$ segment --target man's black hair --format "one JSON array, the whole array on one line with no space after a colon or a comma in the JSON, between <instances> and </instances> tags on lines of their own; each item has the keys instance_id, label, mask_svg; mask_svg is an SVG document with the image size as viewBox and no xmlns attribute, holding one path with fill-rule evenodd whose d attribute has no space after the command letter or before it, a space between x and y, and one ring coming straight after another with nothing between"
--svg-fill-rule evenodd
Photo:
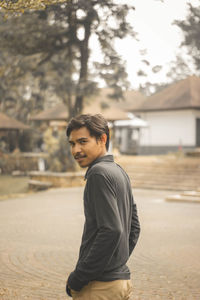
<instances>
[{"instance_id":1,"label":"man's black hair","mask_svg":"<svg viewBox=\"0 0 200 300\"><path fill-rule=\"evenodd\" d=\"M101 138L102 134L106 134L107 136L106 148L108 151L109 145L109 140L110 140L108 124L105 118L100 114L90 115L92 114L83 114L81 115L80 115L71 119L67 127L66 133L67 135L67 137L69 137L72 130L76 130L82 128L82 127L86 127L90 133L90 135L95 137L98 141Z\"/></svg>"}]
</instances>

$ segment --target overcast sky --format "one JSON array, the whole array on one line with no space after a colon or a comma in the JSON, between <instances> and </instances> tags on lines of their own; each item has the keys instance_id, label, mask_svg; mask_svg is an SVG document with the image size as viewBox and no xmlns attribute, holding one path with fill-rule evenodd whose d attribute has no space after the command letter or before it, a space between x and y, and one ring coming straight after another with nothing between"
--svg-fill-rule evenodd
<instances>
[{"instance_id":1,"label":"overcast sky","mask_svg":"<svg viewBox=\"0 0 200 300\"><path fill-rule=\"evenodd\" d=\"M137 87L139 83L136 75L137 71L144 64L140 61L145 58L141 56L140 51L142 49L147 49L147 53L146 58L150 61L151 65L163 65L163 70L159 76L149 78L153 81L162 81L165 77L162 75L171 61L174 59L182 39L182 34L179 28L171 23L176 19L184 19L187 11L187 2L189 1L191 4L198 5L200 0L167 0L162 1L152 0L133 0L132 3L136 9L129 15L129 19L135 30L138 34L139 42L137 42L132 38L127 38L117 43L117 50L127 62L127 69L129 76L129 80L133 88ZM125 2L125 0L119 0L119 2ZM128 1L130 4L131 0Z\"/></svg>"}]
</instances>

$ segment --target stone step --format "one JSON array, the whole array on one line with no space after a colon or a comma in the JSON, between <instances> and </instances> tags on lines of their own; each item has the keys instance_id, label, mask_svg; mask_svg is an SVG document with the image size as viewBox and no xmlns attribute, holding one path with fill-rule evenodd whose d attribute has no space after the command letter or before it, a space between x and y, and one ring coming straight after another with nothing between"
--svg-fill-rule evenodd
<instances>
[{"instance_id":1,"label":"stone step","mask_svg":"<svg viewBox=\"0 0 200 300\"><path fill-rule=\"evenodd\" d=\"M165 186L167 190L168 189L172 188L174 190L178 190L185 191L189 190L196 189L196 185L194 184L192 185L191 183L190 185L186 183L178 183L180 184L174 183L168 183L168 184L164 182L159 182L161 183L156 182L152 182L144 181L145 182L139 181L141 182L135 181L131 181L132 186L140 186L140 187L144 186L144 188L148 186L156 187L159 188L163 186L164 188Z\"/></svg>"},{"instance_id":2,"label":"stone step","mask_svg":"<svg viewBox=\"0 0 200 300\"><path fill-rule=\"evenodd\" d=\"M192 158L192 159L185 158L165 157L133 157L135 158L127 157L125 161L124 157L119 157L118 163L123 167L128 174L132 183L133 187L145 188L173 190L187 191L188 190L195 190L199 187L200 179L200 160Z\"/></svg>"},{"instance_id":3,"label":"stone step","mask_svg":"<svg viewBox=\"0 0 200 300\"><path fill-rule=\"evenodd\" d=\"M162 163L164 162L159 163L157 162L140 162L132 161L122 162L121 165L126 168L151 168L153 167L159 169L163 168L161 169L184 170L193 170L193 169L198 171L200 167L200 159L197 163L197 161L188 163L169 162L171 163L166 162Z\"/></svg>"},{"instance_id":4,"label":"stone step","mask_svg":"<svg viewBox=\"0 0 200 300\"><path fill-rule=\"evenodd\" d=\"M146 189L163 190L180 191L184 191L188 189L190 187L186 186L175 186L163 185L165 184L161 185L145 184L132 184L132 186L133 188Z\"/></svg>"},{"instance_id":5,"label":"stone step","mask_svg":"<svg viewBox=\"0 0 200 300\"><path fill-rule=\"evenodd\" d=\"M186 170L190 171L194 170L199 171L199 169L200 165L196 165L190 166L192 165L187 166L185 165L181 165L173 164L175 165L161 164L132 164L128 163L130 164L123 164L123 167L126 168L134 169L143 168L148 168L148 169L153 167L154 168L158 169L171 170L180 170L178 171Z\"/></svg>"},{"instance_id":6,"label":"stone step","mask_svg":"<svg viewBox=\"0 0 200 300\"><path fill-rule=\"evenodd\" d=\"M158 178L165 179L167 180L171 178L172 180L176 179L183 180L188 180L192 181L195 180L199 182L200 182L200 174L198 175L193 174L189 175L185 174L174 174L172 173L168 174L164 173L166 174L157 173L153 174L153 170L151 173L145 172L147 173L134 172L130 172L126 170L126 171L129 176L130 177L137 178L135 177L142 178ZM199 184L198 185L199 187Z\"/></svg>"},{"instance_id":7,"label":"stone step","mask_svg":"<svg viewBox=\"0 0 200 300\"><path fill-rule=\"evenodd\" d=\"M196 168L187 169L183 168L184 169L174 168L164 168L162 167L158 168L154 166L148 167L144 166L144 167L139 166L137 167L131 167L129 166L125 167L123 166L124 169L130 172L139 172L143 173L147 171L147 172L151 172L153 170L157 172L164 173L170 174L168 173L176 174L183 173L196 174L200 174L200 168L196 169Z\"/></svg>"},{"instance_id":8,"label":"stone step","mask_svg":"<svg viewBox=\"0 0 200 300\"><path fill-rule=\"evenodd\" d=\"M52 187L52 183L47 181L42 181L30 179L28 182L29 186L29 189L39 191L43 190L47 190L48 188Z\"/></svg>"},{"instance_id":9,"label":"stone step","mask_svg":"<svg viewBox=\"0 0 200 300\"><path fill-rule=\"evenodd\" d=\"M167 181L171 181L171 182L175 181L179 181L196 182L198 186L199 184L199 180L200 176L193 176L175 175L171 174L167 175L153 174L142 174L138 173L137 175L135 172L135 174L127 172L130 178L134 180L140 179L145 180L151 179L152 180Z\"/></svg>"},{"instance_id":10,"label":"stone step","mask_svg":"<svg viewBox=\"0 0 200 300\"><path fill-rule=\"evenodd\" d=\"M199 197L200 199L200 191L186 191L180 195L185 196Z\"/></svg>"},{"instance_id":11,"label":"stone step","mask_svg":"<svg viewBox=\"0 0 200 300\"><path fill-rule=\"evenodd\" d=\"M159 170L155 168L130 168L126 167L128 168L123 168L125 169L127 173L136 174L138 173L143 174L155 174L170 175L177 175L192 176L200 176L200 170L191 170L189 171L184 169L182 170L177 170L167 169L169 170L159 169Z\"/></svg>"},{"instance_id":12,"label":"stone step","mask_svg":"<svg viewBox=\"0 0 200 300\"><path fill-rule=\"evenodd\" d=\"M138 188L143 188L156 189L173 190L178 191L176 190L185 191L195 189L196 189L197 185L197 184L192 183L190 184L181 182L177 183L176 181L168 183L167 182L149 181L146 180L146 181L131 180L131 183L133 187Z\"/></svg>"},{"instance_id":13,"label":"stone step","mask_svg":"<svg viewBox=\"0 0 200 300\"><path fill-rule=\"evenodd\" d=\"M194 196L185 195L179 194L175 194L177 195L170 195L165 198L166 201L183 202L199 203L200 203L200 197Z\"/></svg>"},{"instance_id":14,"label":"stone step","mask_svg":"<svg viewBox=\"0 0 200 300\"><path fill-rule=\"evenodd\" d=\"M28 173L30 177L31 180L34 180L42 182L47 182L51 183L52 187L64 187L81 186L85 185L84 176L85 173L81 171L82 172L53 172L43 171L45 172L37 171L32 171Z\"/></svg>"},{"instance_id":15,"label":"stone step","mask_svg":"<svg viewBox=\"0 0 200 300\"><path fill-rule=\"evenodd\" d=\"M185 190L193 190L197 188L198 186L198 181L192 180L191 181L187 180L178 180L177 178L174 180L163 180L159 178L158 179L146 178L142 178L132 177L134 178L130 178L130 179L133 184L146 184L159 185L182 186L189 187Z\"/></svg>"}]
</instances>

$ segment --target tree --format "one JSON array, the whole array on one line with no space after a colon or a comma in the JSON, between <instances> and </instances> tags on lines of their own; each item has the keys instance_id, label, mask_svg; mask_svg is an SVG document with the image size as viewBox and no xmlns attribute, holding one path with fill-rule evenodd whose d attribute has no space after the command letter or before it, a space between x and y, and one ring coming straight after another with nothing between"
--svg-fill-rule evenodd
<instances>
[{"instance_id":1,"label":"tree","mask_svg":"<svg viewBox=\"0 0 200 300\"><path fill-rule=\"evenodd\" d=\"M184 46L188 49L188 53L189 55L192 59L195 65L197 71L200 75L199 69L200 71L200 25L199 27L200 21L200 5L196 6L192 6L192 4L188 3L188 12L186 20L177 20L173 23L176 25L181 29L184 35L184 39L181 45L184 47Z\"/></svg>"},{"instance_id":2,"label":"tree","mask_svg":"<svg viewBox=\"0 0 200 300\"><path fill-rule=\"evenodd\" d=\"M45 89L51 88L64 103L66 103L69 110L69 115L72 116L82 111L85 97L94 93L97 86L97 78L101 78L114 90L113 97L118 99L123 97L123 88L126 88L128 84L126 78L125 64L116 52L114 46L115 39L124 37L128 34L134 35L133 30L126 19L129 10L134 8L127 5L118 4L110 0L99 1L93 0L69 0L63 4L51 5L42 11L27 11L19 16L10 15L0 26L0 40L1 38L0 50L9 52L9 56L22 57L28 61L35 55L37 59L35 64L30 63L33 78L39 80L41 86ZM102 55L102 60L97 62L91 61L91 38L96 41L101 49Z\"/></svg>"},{"instance_id":3,"label":"tree","mask_svg":"<svg viewBox=\"0 0 200 300\"><path fill-rule=\"evenodd\" d=\"M183 79L195 73L198 75L200 75L200 21L200 6L192 6L192 4L188 3L188 12L187 16L185 20L177 20L172 23L177 26L182 30L183 34L183 40L181 44L181 51L178 52L174 61L171 62L168 67L168 71L166 73L167 78L165 83L154 84L148 81L140 86L140 90L149 96L153 92L157 92L166 87L170 84ZM139 71L138 75L147 78L149 73L150 64L147 59L143 60L146 68ZM147 54L145 51L143 55Z\"/></svg>"},{"instance_id":4,"label":"tree","mask_svg":"<svg viewBox=\"0 0 200 300\"><path fill-rule=\"evenodd\" d=\"M1 0L0 5L5 11L16 12L24 12L25 9L45 9L47 5L50 5L58 3L66 2L67 0L27 0Z\"/></svg>"},{"instance_id":5,"label":"tree","mask_svg":"<svg viewBox=\"0 0 200 300\"><path fill-rule=\"evenodd\" d=\"M169 79L170 83L172 82L176 82L184 79L189 76L193 74L191 67L192 66L192 62L187 60L189 60L189 57L186 61L186 58L183 57L182 53L178 53L180 54L177 54L176 59L170 63L169 68L170 68L167 74L166 74Z\"/></svg>"},{"instance_id":6,"label":"tree","mask_svg":"<svg viewBox=\"0 0 200 300\"><path fill-rule=\"evenodd\" d=\"M21 119L26 120L30 112L34 112L45 107L45 99L49 98L51 92L55 98L61 99L68 108L70 117L82 111L85 98L96 92L98 78L102 78L113 91L112 97L117 99L122 98L123 90L128 84L126 78L125 64L116 52L114 46L115 39L124 37L128 34L134 35L133 30L125 18L132 7L127 5L120 5L110 0L97 1L93 0L69 0L65 3L47 6L45 10L26 10L21 14L8 14L6 19L0 14L0 54L0 67L2 71L0 75L0 89L5 96L0 99L2 108L9 110L11 115ZM101 50L102 55L100 59L91 61L91 42L96 44ZM64 154L62 144L60 143L59 158ZM56 168L60 168L56 161Z\"/></svg>"},{"instance_id":7,"label":"tree","mask_svg":"<svg viewBox=\"0 0 200 300\"><path fill-rule=\"evenodd\" d=\"M26 121L29 116L30 112L39 112L42 108L42 91L39 87L39 83L34 77L32 73L34 64L36 60L35 56L30 58L28 61L19 56L17 57L11 56L3 52L2 52L0 56L0 110L5 112L11 116L18 119L22 121Z\"/></svg>"},{"instance_id":8,"label":"tree","mask_svg":"<svg viewBox=\"0 0 200 300\"><path fill-rule=\"evenodd\" d=\"M149 96L154 93L158 91L166 86L166 83L156 83L156 76L159 75L161 70L162 70L162 66L160 65L152 65L149 58L148 51L147 49L141 49L140 52L141 57L140 62L141 60L141 66L137 73L137 76L141 78L140 79L139 91L145 95L145 96ZM153 79L154 82L152 82L152 77Z\"/></svg>"}]
</instances>

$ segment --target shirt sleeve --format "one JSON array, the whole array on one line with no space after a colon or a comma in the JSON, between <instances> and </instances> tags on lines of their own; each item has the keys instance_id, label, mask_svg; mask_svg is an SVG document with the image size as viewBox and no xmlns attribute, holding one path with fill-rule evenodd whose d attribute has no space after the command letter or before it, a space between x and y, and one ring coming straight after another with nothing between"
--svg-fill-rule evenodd
<instances>
[{"instance_id":1,"label":"shirt sleeve","mask_svg":"<svg viewBox=\"0 0 200 300\"><path fill-rule=\"evenodd\" d=\"M131 228L129 238L129 256L130 256L134 249L137 243L139 237L140 231L140 225L138 217L136 203L135 205L134 201L132 197L132 211Z\"/></svg>"},{"instance_id":2,"label":"shirt sleeve","mask_svg":"<svg viewBox=\"0 0 200 300\"><path fill-rule=\"evenodd\" d=\"M119 243L122 233L122 226L116 198L115 190L113 186L109 181L109 180L102 175L97 174L93 174L88 180L88 188L89 198L91 202L93 208L94 214L97 224L97 232L96 237L86 258L78 263L74 272L72 272L68 280L70 287L76 290L80 290L84 285L98 277L103 273L106 267L113 255Z\"/></svg>"}]
</instances>

